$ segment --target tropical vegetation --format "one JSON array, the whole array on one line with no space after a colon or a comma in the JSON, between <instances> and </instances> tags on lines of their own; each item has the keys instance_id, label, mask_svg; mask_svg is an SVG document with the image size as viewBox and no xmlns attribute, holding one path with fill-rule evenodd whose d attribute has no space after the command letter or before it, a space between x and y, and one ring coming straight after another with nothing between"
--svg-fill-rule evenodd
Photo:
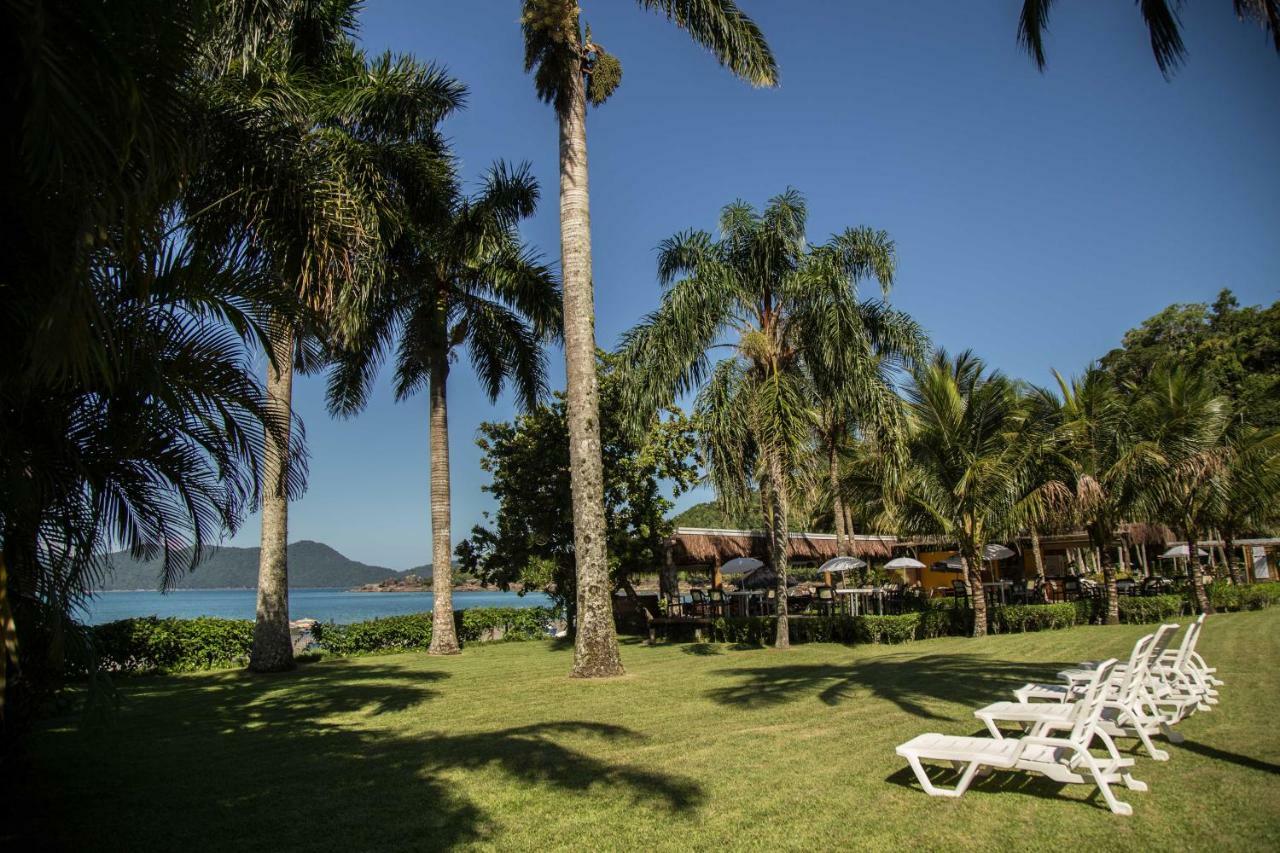
<instances>
[{"instance_id":1,"label":"tropical vegetation","mask_svg":"<svg viewBox=\"0 0 1280 853\"><path fill-rule=\"evenodd\" d=\"M758 498L769 536L771 562L777 574L777 645L788 644L786 600L790 510L807 453L817 441L833 468L841 440L856 426L874 435L889 434L897 427L897 400L886 374L890 360L917 354L923 347L919 330L908 317L874 301L858 301L859 280L876 277L886 293L892 282L894 247L886 232L852 227L813 247L806 239L807 209L801 193L788 189L760 211L740 200L722 209L718 239L707 231L688 230L665 240L659 248L658 277L665 290L660 307L624 335L619 351L629 367L624 401L635 418L669 403L679 394L697 390L694 408L701 432L703 461L720 501L740 511L749 499ZM724 346L730 355L712 365L710 353Z\"/></svg>"}]
</instances>

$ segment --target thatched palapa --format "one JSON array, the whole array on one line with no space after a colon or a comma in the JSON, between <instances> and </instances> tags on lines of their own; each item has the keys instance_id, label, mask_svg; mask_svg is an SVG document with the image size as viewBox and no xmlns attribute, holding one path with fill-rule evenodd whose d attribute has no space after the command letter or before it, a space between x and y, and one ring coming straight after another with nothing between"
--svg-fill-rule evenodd
<instances>
[{"instance_id":1,"label":"thatched palapa","mask_svg":"<svg viewBox=\"0 0 1280 853\"><path fill-rule=\"evenodd\" d=\"M719 565L735 557L748 556L768 560L768 534L764 531L733 530L704 528L677 528L670 540L674 564L682 566L696 565L711 566ZM794 562L810 562L821 563L837 555L835 534L790 533L790 560ZM895 536L856 535L845 548L854 555L864 557L890 557L897 541Z\"/></svg>"}]
</instances>

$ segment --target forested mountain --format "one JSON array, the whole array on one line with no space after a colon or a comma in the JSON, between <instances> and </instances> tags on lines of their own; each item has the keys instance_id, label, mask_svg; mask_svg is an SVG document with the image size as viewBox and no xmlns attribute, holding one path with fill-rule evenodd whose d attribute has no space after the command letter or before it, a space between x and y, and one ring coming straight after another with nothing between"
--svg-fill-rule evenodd
<instances>
[{"instance_id":1,"label":"forested mountain","mask_svg":"<svg viewBox=\"0 0 1280 853\"><path fill-rule=\"evenodd\" d=\"M425 578L431 575L430 564L402 572L349 559L328 545L313 541L304 540L288 545L290 588L352 587L398 577L411 572ZM252 588L256 586L259 561L259 548L220 547L214 550L199 564L194 572L182 575L175 587L183 589L238 588ZM116 552L109 556L110 568L102 586L105 590L157 589L160 583L161 565L159 560L139 561L132 558L128 552Z\"/></svg>"}]
</instances>

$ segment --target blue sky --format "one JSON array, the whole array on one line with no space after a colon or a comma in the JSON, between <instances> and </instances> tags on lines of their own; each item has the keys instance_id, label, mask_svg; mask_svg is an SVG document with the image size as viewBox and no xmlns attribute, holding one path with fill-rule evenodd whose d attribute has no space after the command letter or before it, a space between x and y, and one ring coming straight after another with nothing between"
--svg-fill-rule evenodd
<instances>
[{"instance_id":1,"label":"blue sky","mask_svg":"<svg viewBox=\"0 0 1280 853\"><path fill-rule=\"evenodd\" d=\"M1168 82L1155 66L1134 3L1065 2L1054 7L1046 73L1040 75L1014 42L1019 0L905 3L738 0L762 27L780 63L781 88L758 91L736 80L665 20L619 0L580 0L594 36L623 62L623 86L588 122L598 340L605 347L658 303L654 246L678 229L713 228L718 209L738 197L758 204L790 185L808 196L812 240L859 223L886 229L897 242L900 266L892 301L918 318L938 346L972 349L1009 374L1044 383L1051 367L1074 372L1118 344L1124 331L1173 301L1209 301L1225 285L1250 304L1280 299L1280 109L1280 61L1257 27L1237 22L1225 0L1185 5L1183 17L1190 61ZM554 261L558 256L556 124L523 72L518 0L425 3L418 0L372 0L362 18L362 40L370 50L403 52L443 64L470 87L469 107L444 125L469 176L476 177L496 158L530 162L543 187L543 204L524 235ZM403 569L430 560L426 399L394 404L385 377L368 410L356 420L334 421L324 411L322 378L299 380L294 403L305 421L312 458L309 491L291 510L290 539L320 539L359 560ZM452 373L450 418L455 542L491 507L474 443L478 423L512 416L511 399L489 406L463 363ZM257 545L259 523L251 517L231 544ZM554 382L562 383L562 354L552 353ZM707 498L696 492L679 505Z\"/></svg>"}]
</instances>

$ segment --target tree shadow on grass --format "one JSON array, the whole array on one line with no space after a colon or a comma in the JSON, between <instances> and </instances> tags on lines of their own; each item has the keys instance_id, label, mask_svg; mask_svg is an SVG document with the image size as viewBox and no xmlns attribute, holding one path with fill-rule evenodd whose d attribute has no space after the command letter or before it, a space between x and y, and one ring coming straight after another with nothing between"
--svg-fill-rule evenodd
<instances>
[{"instance_id":1,"label":"tree shadow on grass","mask_svg":"<svg viewBox=\"0 0 1280 853\"><path fill-rule=\"evenodd\" d=\"M682 653L693 656L716 656L724 654L724 650L718 644L703 642L697 643L685 644L680 647Z\"/></svg>"},{"instance_id":2,"label":"tree shadow on grass","mask_svg":"<svg viewBox=\"0 0 1280 853\"><path fill-rule=\"evenodd\" d=\"M522 791L544 789L631 803L670 815L694 812L705 800L703 789L691 780L650 771L637 762L605 760L591 743L641 744L646 736L615 724L570 720L451 734L447 697L435 688L449 674L368 662L325 664L274 677L232 673L197 678L165 679L135 689L113 730L93 735L70 728L46 732L38 796L49 800L61 838L41 839L43 846L81 850L104 849L279 850L305 846L315 849L445 849L473 843L501 843L497 815L489 815L458 783L460 773L487 779L496 773ZM433 731L405 733L406 724L421 726L425 714L438 714ZM77 769L90 760L92 774Z\"/></svg>"},{"instance_id":3,"label":"tree shadow on grass","mask_svg":"<svg viewBox=\"0 0 1280 853\"><path fill-rule=\"evenodd\" d=\"M1208 745L1191 741L1183 741L1178 747L1206 757L1235 764L1250 769L1273 774L1280 774L1280 765L1236 753L1224 751Z\"/></svg>"},{"instance_id":4,"label":"tree shadow on grass","mask_svg":"<svg viewBox=\"0 0 1280 853\"><path fill-rule=\"evenodd\" d=\"M834 706L862 694L891 701L906 712L927 719L952 719L930 709L926 704L931 701L953 702L976 708L994 701L1011 698L1011 691L1029 681L1055 681L1063 663L1030 663L998 660L974 655L935 654L922 656L896 655L851 662L847 665L819 664L726 669L717 674L734 680L732 684L710 690L710 697L721 704L758 707L782 704L815 694L826 704Z\"/></svg>"}]
</instances>

